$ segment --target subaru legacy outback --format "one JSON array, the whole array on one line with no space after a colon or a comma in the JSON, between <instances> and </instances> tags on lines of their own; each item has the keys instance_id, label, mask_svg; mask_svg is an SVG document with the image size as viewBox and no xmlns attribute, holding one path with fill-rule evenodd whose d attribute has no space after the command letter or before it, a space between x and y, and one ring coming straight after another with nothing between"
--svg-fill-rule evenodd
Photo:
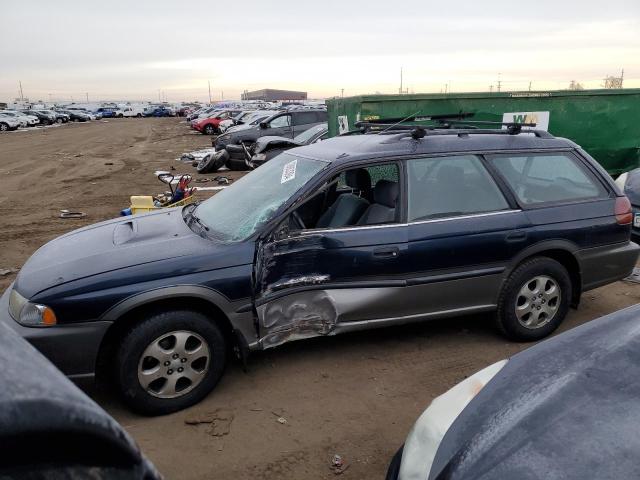
<instances>
[{"instance_id":1,"label":"subaru legacy outback","mask_svg":"<svg viewBox=\"0 0 640 480\"><path fill-rule=\"evenodd\" d=\"M636 263L639 247L630 241L631 205L604 170L585 151L571 141L540 132L417 129L340 137L283 153L213 197L199 204L103 222L71 232L44 245L28 260L0 301L0 318L27 339L71 378L110 373L128 406L148 414L163 414L195 404L216 386L231 352L244 359L250 351L274 347L292 340L480 312L493 312L498 329L510 339L530 342L552 334L585 291L626 277Z\"/></svg>"}]
</instances>

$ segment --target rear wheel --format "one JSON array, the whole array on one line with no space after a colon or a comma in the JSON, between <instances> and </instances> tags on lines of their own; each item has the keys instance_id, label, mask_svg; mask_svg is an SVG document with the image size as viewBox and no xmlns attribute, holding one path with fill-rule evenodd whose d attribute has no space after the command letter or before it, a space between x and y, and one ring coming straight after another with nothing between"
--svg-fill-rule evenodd
<instances>
[{"instance_id":1,"label":"rear wheel","mask_svg":"<svg viewBox=\"0 0 640 480\"><path fill-rule=\"evenodd\" d=\"M137 118L141 118L142 116L142 114L141 113L137 113L136 116Z\"/></svg>"},{"instance_id":2,"label":"rear wheel","mask_svg":"<svg viewBox=\"0 0 640 480\"><path fill-rule=\"evenodd\" d=\"M209 124L208 124L204 127L203 132L203 133L209 135L213 135L216 131L215 127L213 125Z\"/></svg>"},{"instance_id":3,"label":"rear wheel","mask_svg":"<svg viewBox=\"0 0 640 480\"><path fill-rule=\"evenodd\" d=\"M509 338L519 341L534 341L545 337L552 333L562 322L567 315L572 294L572 284L568 273L564 266L552 259L545 257L538 257L525 262L514 270L505 284L502 291L498 302L497 321L499 329Z\"/></svg>"},{"instance_id":4,"label":"rear wheel","mask_svg":"<svg viewBox=\"0 0 640 480\"><path fill-rule=\"evenodd\" d=\"M0 123L0 131L8 131L9 129L9 125L7 123L1 122Z\"/></svg>"},{"instance_id":5,"label":"rear wheel","mask_svg":"<svg viewBox=\"0 0 640 480\"><path fill-rule=\"evenodd\" d=\"M210 318L199 312L187 310L173 310L149 315L127 333L120 345L116 357L116 380L123 398L129 407L138 412L149 415L162 415L183 409L200 401L213 389L221 377L224 370L226 359L226 347L224 337L220 329Z\"/></svg>"},{"instance_id":6,"label":"rear wheel","mask_svg":"<svg viewBox=\"0 0 640 480\"><path fill-rule=\"evenodd\" d=\"M61 118L57 118L56 121L56 123L61 124L63 123L63 119Z\"/></svg>"}]
</instances>

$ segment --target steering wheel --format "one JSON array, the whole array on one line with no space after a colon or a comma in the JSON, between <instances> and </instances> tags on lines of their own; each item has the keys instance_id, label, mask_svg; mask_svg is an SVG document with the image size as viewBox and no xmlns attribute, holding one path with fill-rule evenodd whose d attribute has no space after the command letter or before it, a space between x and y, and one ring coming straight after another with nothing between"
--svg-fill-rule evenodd
<instances>
[{"instance_id":1,"label":"steering wheel","mask_svg":"<svg viewBox=\"0 0 640 480\"><path fill-rule=\"evenodd\" d=\"M297 211L294 211L292 215L294 219L298 225L301 229L305 229L306 227L301 217Z\"/></svg>"}]
</instances>

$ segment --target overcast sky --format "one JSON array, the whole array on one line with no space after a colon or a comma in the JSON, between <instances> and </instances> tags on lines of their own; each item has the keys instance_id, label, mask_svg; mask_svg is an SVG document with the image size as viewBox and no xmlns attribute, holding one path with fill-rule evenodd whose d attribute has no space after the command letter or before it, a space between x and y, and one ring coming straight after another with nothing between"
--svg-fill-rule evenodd
<instances>
[{"instance_id":1,"label":"overcast sky","mask_svg":"<svg viewBox=\"0 0 640 480\"><path fill-rule=\"evenodd\" d=\"M159 91L170 101L208 99L207 82L211 81L213 98L239 98L240 92L268 87L305 90L314 98L365 93L398 93L400 68L404 67L405 87L414 92L440 92L448 83L450 91L486 91L500 80L504 90L528 89L530 81L534 90L565 88L575 79L588 88L598 88L606 75L617 75L625 68L625 87L640 87L640 0L433 1L429 0L306 1L222 0L215 1L113 0L102 1L72 0L3 0L0 9L0 102L14 99L18 94L18 83L21 79L25 95L33 100L84 100L88 91L90 100L129 99L158 100Z\"/></svg>"}]
</instances>

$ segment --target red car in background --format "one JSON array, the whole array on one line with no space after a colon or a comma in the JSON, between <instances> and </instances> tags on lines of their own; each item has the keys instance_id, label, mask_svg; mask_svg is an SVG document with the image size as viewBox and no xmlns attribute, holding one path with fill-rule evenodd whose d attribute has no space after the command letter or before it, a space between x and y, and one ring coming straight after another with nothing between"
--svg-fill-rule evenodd
<instances>
[{"instance_id":1,"label":"red car in background","mask_svg":"<svg viewBox=\"0 0 640 480\"><path fill-rule=\"evenodd\" d=\"M211 135L216 133L220 133L219 125L221 121L222 121L237 115L243 111L241 110L225 110L217 113L212 116L208 118L197 119L196 121L192 122L192 127L197 130L204 134Z\"/></svg>"}]
</instances>

